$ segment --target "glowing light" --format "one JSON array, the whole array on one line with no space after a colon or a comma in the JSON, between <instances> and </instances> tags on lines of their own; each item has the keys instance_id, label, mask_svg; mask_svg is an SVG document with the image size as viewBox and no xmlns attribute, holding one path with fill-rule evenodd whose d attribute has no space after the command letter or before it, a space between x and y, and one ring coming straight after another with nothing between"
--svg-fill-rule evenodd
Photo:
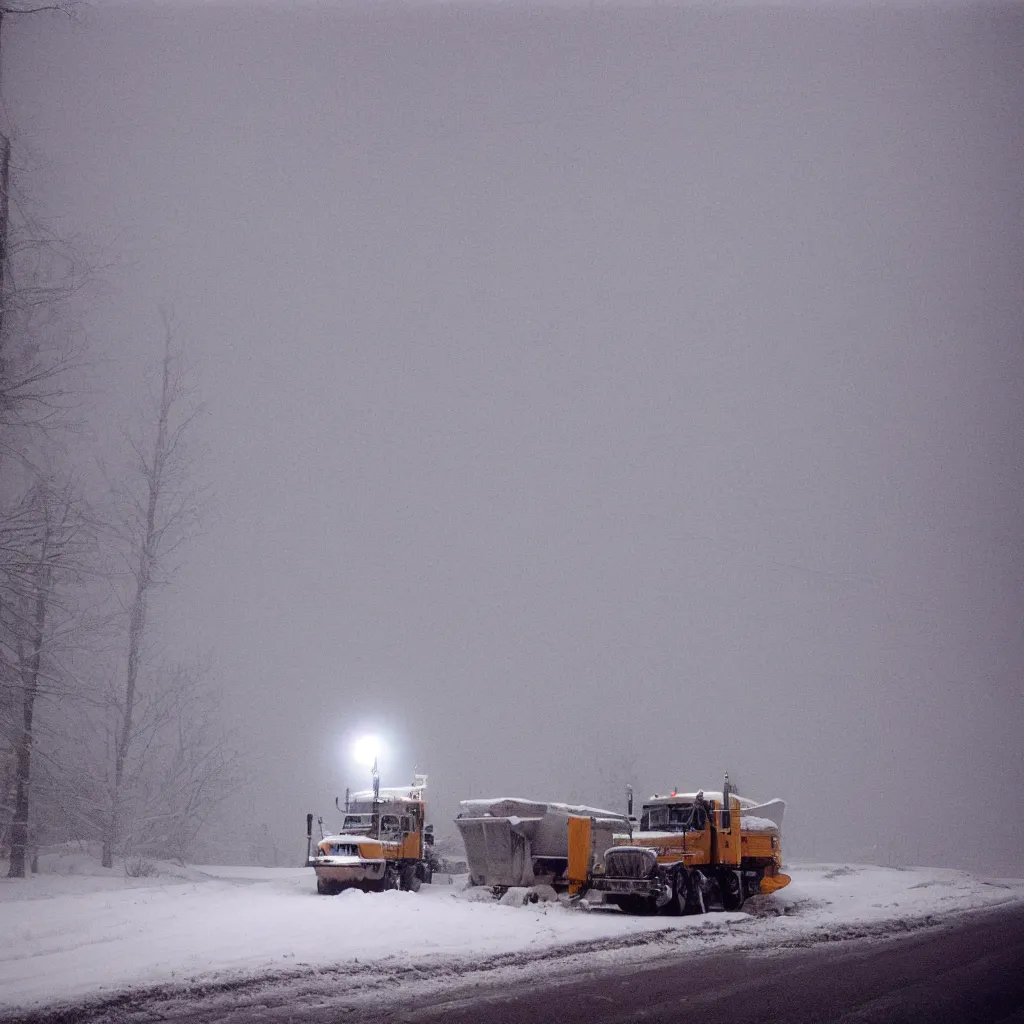
<instances>
[{"instance_id":1,"label":"glowing light","mask_svg":"<svg viewBox=\"0 0 1024 1024\"><path fill-rule=\"evenodd\" d=\"M351 755L358 764L368 767L372 767L374 762L381 756L383 749L381 742L377 736L362 736L354 742Z\"/></svg>"}]
</instances>

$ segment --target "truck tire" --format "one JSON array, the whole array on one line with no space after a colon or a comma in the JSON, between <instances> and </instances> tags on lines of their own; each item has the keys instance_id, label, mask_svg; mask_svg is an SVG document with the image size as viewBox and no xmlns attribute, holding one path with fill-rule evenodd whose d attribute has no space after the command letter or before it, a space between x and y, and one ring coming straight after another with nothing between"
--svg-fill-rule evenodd
<instances>
[{"instance_id":1,"label":"truck tire","mask_svg":"<svg viewBox=\"0 0 1024 1024\"><path fill-rule=\"evenodd\" d=\"M657 908L652 898L641 896L616 896L609 899L624 913L636 916L648 916L656 912Z\"/></svg>"},{"instance_id":2,"label":"truck tire","mask_svg":"<svg viewBox=\"0 0 1024 1024\"><path fill-rule=\"evenodd\" d=\"M703 914L707 912L704 892L703 877L695 871L690 874L688 890L686 896L685 914Z\"/></svg>"},{"instance_id":3,"label":"truck tire","mask_svg":"<svg viewBox=\"0 0 1024 1024\"><path fill-rule=\"evenodd\" d=\"M337 891L334 884L318 877L317 880L317 893L321 895L335 895Z\"/></svg>"},{"instance_id":4,"label":"truck tire","mask_svg":"<svg viewBox=\"0 0 1024 1024\"><path fill-rule=\"evenodd\" d=\"M660 914L667 916L679 916L685 913L689 887L686 871L678 870L671 877L671 895L667 903L660 908Z\"/></svg>"},{"instance_id":5,"label":"truck tire","mask_svg":"<svg viewBox=\"0 0 1024 1024\"><path fill-rule=\"evenodd\" d=\"M371 892L382 892L393 889L399 888L399 875L395 868L389 863L384 870L383 876L378 880L365 883L366 891Z\"/></svg>"},{"instance_id":6,"label":"truck tire","mask_svg":"<svg viewBox=\"0 0 1024 1024\"><path fill-rule=\"evenodd\" d=\"M727 912L736 912L742 909L745 902L745 895L742 878L739 871L724 871L720 879L723 910Z\"/></svg>"},{"instance_id":7,"label":"truck tire","mask_svg":"<svg viewBox=\"0 0 1024 1024\"><path fill-rule=\"evenodd\" d=\"M404 890L414 892L419 892L421 885L421 880L417 872L417 866L411 865L405 865L401 870L400 880L401 882L400 888Z\"/></svg>"}]
</instances>

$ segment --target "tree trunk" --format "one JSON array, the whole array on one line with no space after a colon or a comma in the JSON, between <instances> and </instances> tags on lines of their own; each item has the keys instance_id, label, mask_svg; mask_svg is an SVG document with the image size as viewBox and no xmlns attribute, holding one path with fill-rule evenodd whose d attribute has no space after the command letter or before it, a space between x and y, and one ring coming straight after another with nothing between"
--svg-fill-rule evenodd
<instances>
[{"instance_id":1,"label":"tree trunk","mask_svg":"<svg viewBox=\"0 0 1024 1024\"><path fill-rule=\"evenodd\" d=\"M11 826L11 851L8 878L25 878L28 840L29 804L34 707L38 689L50 586L50 573L45 564L47 553L44 546L36 586L31 655L27 666L23 666L22 677L24 690L23 701L22 731L16 749L16 788L15 811Z\"/></svg>"},{"instance_id":2,"label":"tree trunk","mask_svg":"<svg viewBox=\"0 0 1024 1024\"><path fill-rule=\"evenodd\" d=\"M148 594L152 581L158 542L157 516L163 481L163 471L168 455L168 427L172 402L176 398L171 378L170 334L168 331L163 360L161 395L152 463L145 467L148 491L145 529L139 550L136 571L136 588L130 614L124 710L115 750L115 764L111 812L102 852L102 866L109 868L113 866L113 855L122 838L122 805L124 772L132 738L132 729L141 651L145 632Z\"/></svg>"},{"instance_id":3,"label":"tree trunk","mask_svg":"<svg viewBox=\"0 0 1024 1024\"><path fill-rule=\"evenodd\" d=\"M9 238L9 187L11 146L9 138L5 135L0 134L0 336L2 336L3 319L6 311L7 297L7 257Z\"/></svg>"},{"instance_id":4,"label":"tree trunk","mask_svg":"<svg viewBox=\"0 0 1024 1024\"><path fill-rule=\"evenodd\" d=\"M121 805L125 765L132 736L132 726L137 684L140 652L145 626L147 593L150 582L148 560L143 552L136 590L130 615L129 640L124 710L115 752L114 788L110 820L102 851L102 866L109 868L113 866L113 854L121 839ZM154 509L152 500L149 508Z\"/></svg>"}]
</instances>

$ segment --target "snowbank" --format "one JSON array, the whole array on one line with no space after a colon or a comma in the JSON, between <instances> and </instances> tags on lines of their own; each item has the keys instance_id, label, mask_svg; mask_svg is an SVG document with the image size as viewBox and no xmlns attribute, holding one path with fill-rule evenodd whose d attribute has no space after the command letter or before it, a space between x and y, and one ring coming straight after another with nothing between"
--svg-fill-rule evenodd
<instances>
[{"instance_id":1,"label":"snowbank","mask_svg":"<svg viewBox=\"0 0 1024 1024\"><path fill-rule=\"evenodd\" d=\"M147 878L85 873L41 874L25 880L0 879L0 1009L7 1010L110 995L121 989L233 978L364 970L370 961L376 985L390 973L406 976L414 963L421 974L444 970L446 964L509 954L549 959L557 952L584 948L680 946L771 945L841 934L855 925L859 934L903 929L907 921L1024 899L1024 881L997 882L950 870L818 865L790 867L794 883L773 896L750 900L746 913L680 918L634 918L610 908L570 909L553 902L513 906L495 903L484 890L465 890L461 884L424 886L420 893L362 894L353 890L336 897L316 896L312 870L214 867L182 869L159 864L170 875Z\"/></svg>"}]
</instances>

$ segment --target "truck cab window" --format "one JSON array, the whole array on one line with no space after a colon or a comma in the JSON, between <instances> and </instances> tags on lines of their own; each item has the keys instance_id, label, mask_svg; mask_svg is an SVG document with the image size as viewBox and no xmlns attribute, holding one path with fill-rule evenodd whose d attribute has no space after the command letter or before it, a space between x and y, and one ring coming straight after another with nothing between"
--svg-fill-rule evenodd
<instances>
[{"instance_id":1,"label":"truck cab window","mask_svg":"<svg viewBox=\"0 0 1024 1024\"><path fill-rule=\"evenodd\" d=\"M642 808L641 829L657 831L663 831L667 829L669 823L668 814L668 810L665 806L655 805Z\"/></svg>"},{"instance_id":2,"label":"truck cab window","mask_svg":"<svg viewBox=\"0 0 1024 1024\"><path fill-rule=\"evenodd\" d=\"M693 809L692 805L681 805L669 808L669 827L674 831L686 831L693 827L692 822L692 817Z\"/></svg>"}]
</instances>

